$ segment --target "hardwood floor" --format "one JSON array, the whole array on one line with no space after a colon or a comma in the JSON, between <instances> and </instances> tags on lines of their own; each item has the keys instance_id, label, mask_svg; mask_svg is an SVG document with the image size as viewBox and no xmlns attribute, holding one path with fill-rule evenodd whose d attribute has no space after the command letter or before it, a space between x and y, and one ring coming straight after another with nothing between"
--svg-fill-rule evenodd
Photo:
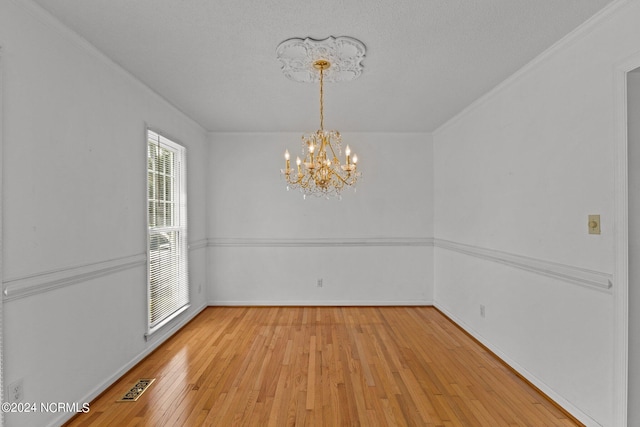
<instances>
[{"instance_id":1,"label":"hardwood floor","mask_svg":"<svg viewBox=\"0 0 640 427\"><path fill-rule=\"evenodd\" d=\"M210 307L129 372L91 404L89 413L79 415L66 425L72 426L445 426L571 426L580 425L520 378L433 307ZM117 402L139 378L157 379L136 402Z\"/></svg>"}]
</instances>

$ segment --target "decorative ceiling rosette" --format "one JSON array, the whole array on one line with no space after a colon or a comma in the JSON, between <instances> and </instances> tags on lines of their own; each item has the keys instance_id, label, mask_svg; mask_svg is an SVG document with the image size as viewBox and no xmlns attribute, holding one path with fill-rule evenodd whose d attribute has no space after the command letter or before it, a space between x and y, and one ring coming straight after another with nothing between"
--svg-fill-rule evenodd
<instances>
[{"instance_id":1,"label":"decorative ceiling rosette","mask_svg":"<svg viewBox=\"0 0 640 427\"><path fill-rule=\"evenodd\" d=\"M356 39L344 36L340 37L331 36L323 40L316 40L309 38L294 38L283 41L276 49L277 59L282 63L282 72L289 78L297 82L314 83L319 81L319 75L313 64L320 59L329 61L331 66L324 74L324 82L337 82L353 80L361 75L363 67L361 63L365 55L366 49L364 44Z\"/></svg>"}]
</instances>

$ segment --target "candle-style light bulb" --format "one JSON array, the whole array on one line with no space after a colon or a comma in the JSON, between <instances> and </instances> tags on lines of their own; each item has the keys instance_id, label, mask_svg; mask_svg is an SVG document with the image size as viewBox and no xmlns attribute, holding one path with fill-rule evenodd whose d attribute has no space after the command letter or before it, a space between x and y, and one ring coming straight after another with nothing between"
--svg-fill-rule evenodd
<instances>
[{"instance_id":1,"label":"candle-style light bulb","mask_svg":"<svg viewBox=\"0 0 640 427\"><path fill-rule=\"evenodd\" d=\"M313 144L310 144L309 147L309 151L312 155L314 152L314 150L315 148Z\"/></svg>"},{"instance_id":2,"label":"candle-style light bulb","mask_svg":"<svg viewBox=\"0 0 640 427\"><path fill-rule=\"evenodd\" d=\"M358 158L356 154L354 154L353 157L353 163L356 164L358 160Z\"/></svg>"},{"instance_id":3,"label":"candle-style light bulb","mask_svg":"<svg viewBox=\"0 0 640 427\"><path fill-rule=\"evenodd\" d=\"M349 145L347 145L345 151L346 156L350 156L351 152Z\"/></svg>"},{"instance_id":4,"label":"candle-style light bulb","mask_svg":"<svg viewBox=\"0 0 640 427\"><path fill-rule=\"evenodd\" d=\"M296 159L296 163L299 167L301 165L301 161L300 157L297 157Z\"/></svg>"},{"instance_id":5,"label":"candle-style light bulb","mask_svg":"<svg viewBox=\"0 0 640 427\"><path fill-rule=\"evenodd\" d=\"M289 174L290 166L290 155L288 151L289 150L285 150L285 154L284 155L286 163L285 173L288 175Z\"/></svg>"}]
</instances>

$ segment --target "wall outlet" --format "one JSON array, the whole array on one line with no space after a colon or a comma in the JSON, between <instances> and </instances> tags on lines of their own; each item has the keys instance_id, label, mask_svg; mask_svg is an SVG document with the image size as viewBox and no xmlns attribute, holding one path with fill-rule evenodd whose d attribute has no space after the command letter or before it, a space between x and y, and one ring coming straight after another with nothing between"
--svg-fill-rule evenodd
<instances>
[{"instance_id":1,"label":"wall outlet","mask_svg":"<svg viewBox=\"0 0 640 427\"><path fill-rule=\"evenodd\" d=\"M321 278L317 280L317 285L315 286L319 287L323 287L323 279Z\"/></svg>"},{"instance_id":2,"label":"wall outlet","mask_svg":"<svg viewBox=\"0 0 640 427\"><path fill-rule=\"evenodd\" d=\"M483 318L485 318L485 306L481 304L480 307L480 316Z\"/></svg>"},{"instance_id":3,"label":"wall outlet","mask_svg":"<svg viewBox=\"0 0 640 427\"><path fill-rule=\"evenodd\" d=\"M19 379L8 386L8 396L7 398L9 403L17 403L23 401L23 380Z\"/></svg>"}]
</instances>

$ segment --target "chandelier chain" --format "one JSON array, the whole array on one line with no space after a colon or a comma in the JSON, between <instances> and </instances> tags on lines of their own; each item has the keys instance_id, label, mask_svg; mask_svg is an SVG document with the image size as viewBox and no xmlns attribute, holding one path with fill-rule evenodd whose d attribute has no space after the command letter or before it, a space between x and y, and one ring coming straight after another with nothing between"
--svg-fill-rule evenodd
<instances>
[{"instance_id":1,"label":"chandelier chain","mask_svg":"<svg viewBox=\"0 0 640 427\"><path fill-rule=\"evenodd\" d=\"M330 62L322 58L314 62L314 67L319 71L320 93L320 129L316 132L302 136L302 149L303 159L296 157L296 169L291 168L289 151L285 149L285 169L280 170L287 182L287 190L291 187L300 189L304 196L309 195L341 198L340 193L345 186L354 187L361 174L357 169L357 155L352 155L348 145L345 151L345 163L341 164L338 155L342 156L342 145L340 132L334 130L324 131L324 70L331 66Z\"/></svg>"},{"instance_id":2,"label":"chandelier chain","mask_svg":"<svg viewBox=\"0 0 640 427\"><path fill-rule=\"evenodd\" d=\"M320 72L320 130L323 131L324 129L323 123L324 123L323 102L323 70L321 67Z\"/></svg>"}]
</instances>

